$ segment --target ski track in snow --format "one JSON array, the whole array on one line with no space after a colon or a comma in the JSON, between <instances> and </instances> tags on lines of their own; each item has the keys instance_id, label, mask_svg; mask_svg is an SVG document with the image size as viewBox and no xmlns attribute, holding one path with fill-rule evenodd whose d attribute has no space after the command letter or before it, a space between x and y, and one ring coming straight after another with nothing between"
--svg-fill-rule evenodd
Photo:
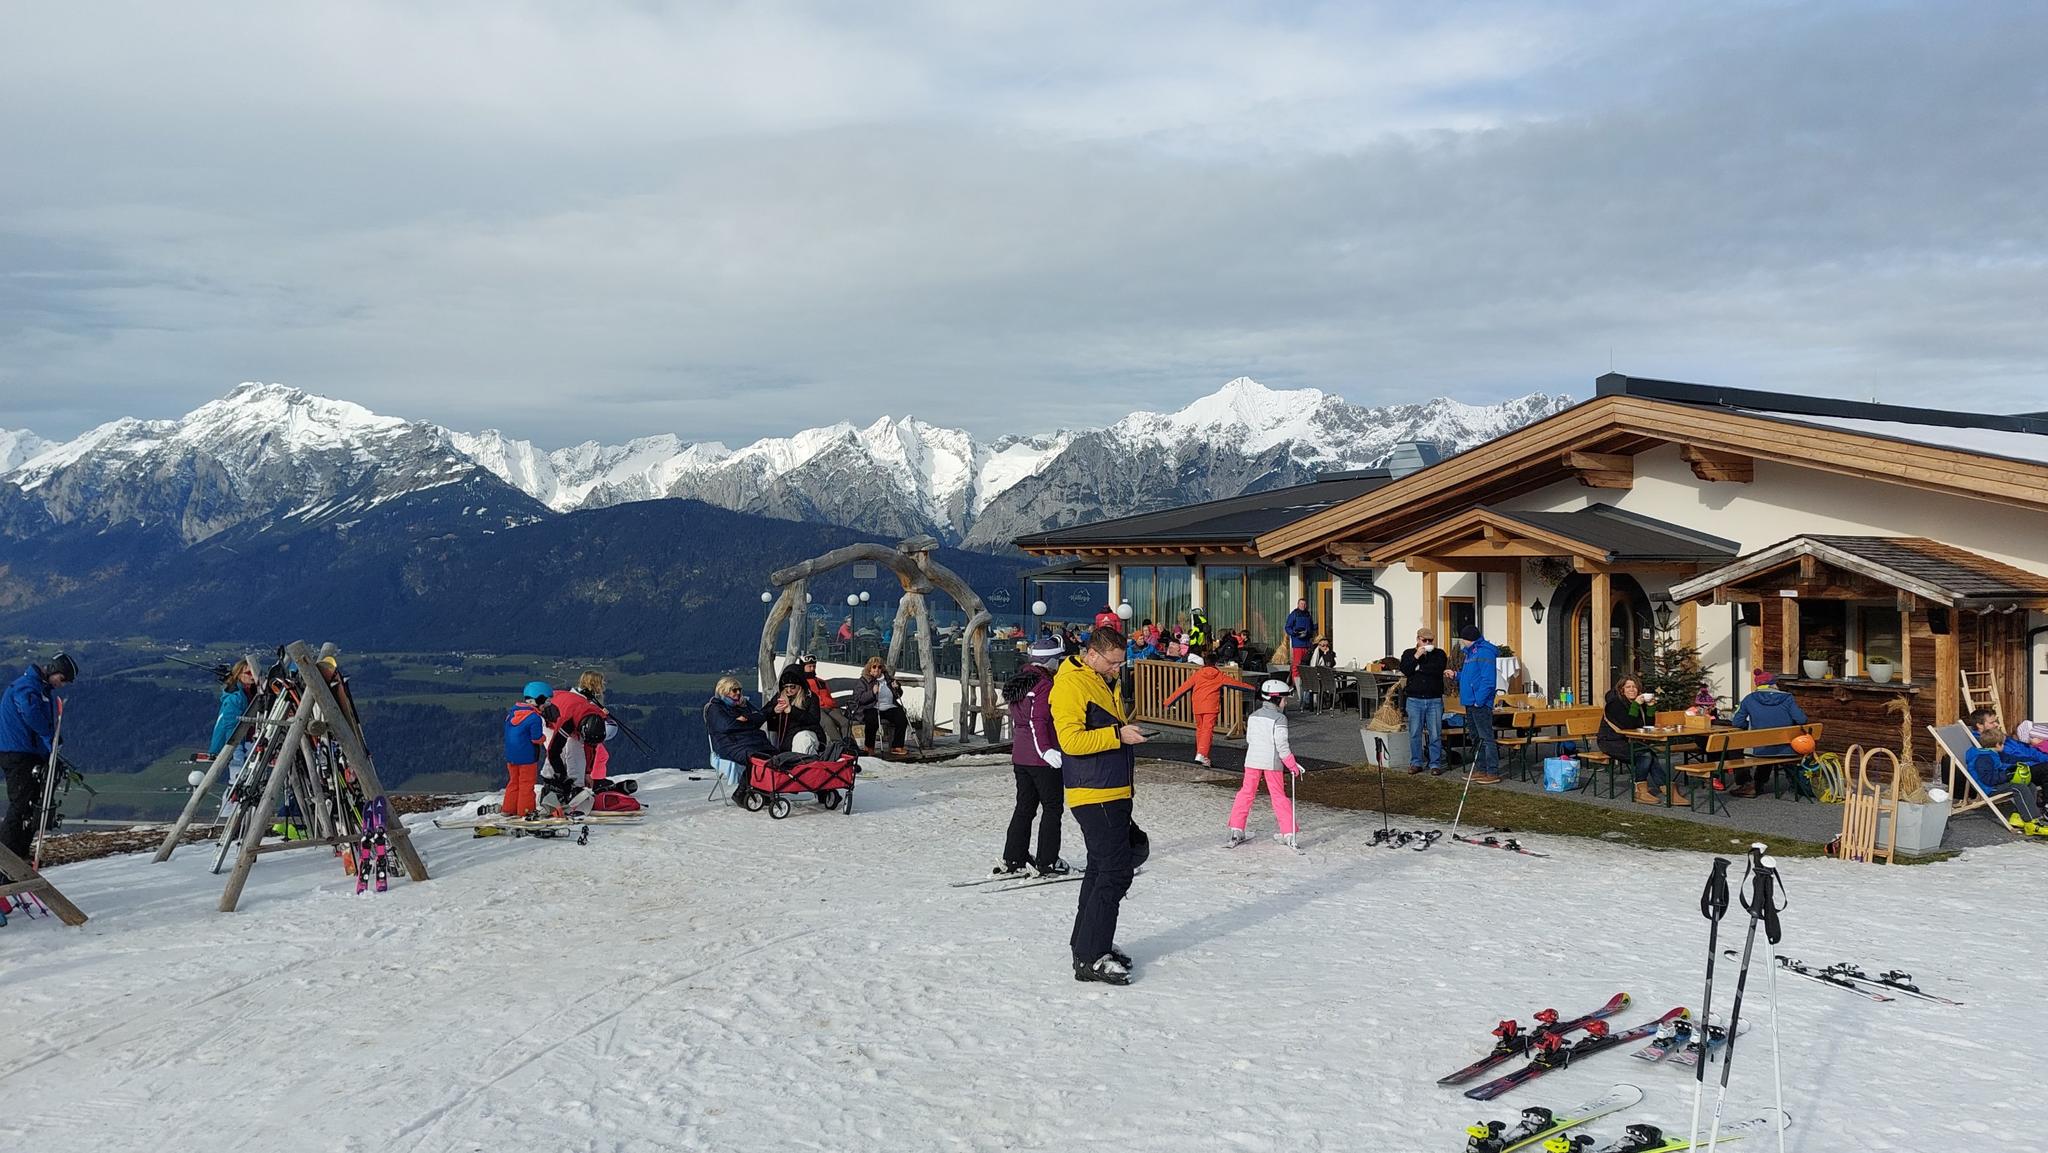
<instances>
[{"instance_id":1,"label":"ski track in snow","mask_svg":"<svg viewBox=\"0 0 2048 1153\"><path fill-rule=\"evenodd\" d=\"M1471 1102L1433 1079L1481 1054L1495 1020L1553 1006L1572 1016L1624 988L1636 999L1613 1023L1623 1028L1699 998L1705 927L1696 909L1706 858L1547 837L1545 861L1440 842L1425 852L1367 847L1379 816L1303 807L1303 855L1263 840L1222 851L1229 793L1192 784L1142 785L1136 811L1155 848L1126 905L1119 939L1138 962L1137 983L1121 990L1072 981L1065 947L1078 886L951 889L995 860L1012 790L1006 765L956 765L865 774L850 817L804 804L785 822L701 800L707 784L670 771L644 777L645 824L592 828L590 843L471 836L408 821L435 879L363 898L318 849L262 857L236 914L219 914L209 846L187 845L162 867L141 854L65 866L52 876L94 919L81 930L19 917L0 933L7 1016L0 1052L0 1148L53 1153L175 1149L437 1153L444 1150L965 1150L1107 1148L1138 1151L1453 1150L1470 1121L1583 1100L1620 1081L1642 1086L1645 1103L1590 1127L1603 1141L1636 1120L1683 1130L1693 1083L1683 1070L1602 1056L1492 1102ZM2023 929L2041 894L2039 846L2008 845L1913 869L1788 860L1787 955L1905 969L1966 1007L1865 1001L1794 977L1778 982L1790 1150L1999 1150L2032 1148L2025 1088L2036 1031L1996 997L2032 957ZM1760 941L1726 1116L1746 1118L1770 1103L1767 981ZM1717 1017L1733 995L1735 964L1717 967ZM1746 922L1732 909L1721 943L1740 949ZM1070 817L1065 853L1083 855Z\"/></svg>"}]
</instances>

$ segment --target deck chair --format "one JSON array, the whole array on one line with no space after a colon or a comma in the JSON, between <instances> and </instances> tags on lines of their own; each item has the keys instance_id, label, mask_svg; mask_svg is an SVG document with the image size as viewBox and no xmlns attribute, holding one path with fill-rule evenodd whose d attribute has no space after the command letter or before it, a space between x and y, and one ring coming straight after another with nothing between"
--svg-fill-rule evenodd
<instances>
[{"instance_id":1,"label":"deck chair","mask_svg":"<svg viewBox=\"0 0 2048 1153\"><path fill-rule=\"evenodd\" d=\"M714 777L712 788L707 796L707 801L715 801L731 795L733 789L745 778L746 768L718 755L709 737L711 705L707 703L703 710L702 717L707 733L707 752Z\"/></svg>"},{"instance_id":2,"label":"deck chair","mask_svg":"<svg viewBox=\"0 0 2048 1153\"><path fill-rule=\"evenodd\" d=\"M1988 795L1967 771L1966 757L1969 750L1978 747L1968 726L1961 723L1926 727L1948 765L1947 776L1948 790L1953 801L1951 815L1957 815L1982 807L1989 807L2001 827L2011 831L2006 814L1999 806L1999 801L2012 799L2010 790Z\"/></svg>"}]
</instances>

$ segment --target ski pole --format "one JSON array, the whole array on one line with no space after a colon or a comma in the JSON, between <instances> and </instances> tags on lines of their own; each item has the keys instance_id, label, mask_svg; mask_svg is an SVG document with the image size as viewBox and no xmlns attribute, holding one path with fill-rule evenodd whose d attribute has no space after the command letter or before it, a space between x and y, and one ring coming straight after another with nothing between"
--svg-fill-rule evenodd
<instances>
[{"instance_id":1,"label":"ski pole","mask_svg":"<svg viewBox=\"0 0 2048 1153\"><path fill-rule=\"evenodd\" d=\"M1740 902L1751 915L1722 1055L1722 1073L1706 1150L1711 1153L1715 1147L1731 1074L1746 980L1758 923L1766 922L1766 936L1774 940L1780 935L1773 892L1775 861L1765 853L1766 846L1759 842L1751 845L1744 881L1753 887ZM1707 1048L1703 1040L1700 1062L1703 1066L1707 1060Z\"/></svg>"},{"instance_id":2,"label":"ski pole","mask_svg":"<svg viewBox=\"0 0 2048 1153\"><path fill-rule=\"evenodd\" d=\"M1702 893L1700 904L1701 913L1710 923L1709 943L1701 1013L1701 1058L1695 1065L1696 1084L1688 1143L1696 1143L1702 1103L1707 1060L1705 1041L1710 1029L1710 1013L1719 924L1728 907L1729 894L1726 876L1730 863L1726 858L1715 857L1713 861L1710 874Z\"/></svg>"},{"instance_id":3,"label":"ski pole","mask_svg":"<svg viewBox=\"0 0 2048 1153\"><path fill-rule=\"evenodd\" d=\"M39 872L42 861L41 854L49 825L50 811L55 802L57 777L63 770L59 755L63 719L63 698L53 697L55 716L49 756L46 764L41 806L36 815L36 833L33 841L30 865L31 872Z\"/></svg>"}]
</instances>

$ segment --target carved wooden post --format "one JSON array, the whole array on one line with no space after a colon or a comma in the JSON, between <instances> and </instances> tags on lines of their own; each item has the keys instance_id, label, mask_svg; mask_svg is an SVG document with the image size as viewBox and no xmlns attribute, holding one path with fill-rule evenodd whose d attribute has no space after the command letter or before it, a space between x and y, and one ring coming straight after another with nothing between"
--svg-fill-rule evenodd
<instances>
[{"instance_id":1,"label":"carved wooden post","mask_svg":"<svg viewBox=\"0 0 2048 1153\"><path fill-rule=\"evenodd\" d=\"M302 699L284 741L278 748L271 773L256 809L250 813L236 865L219 902L219 911L231 913L235 909L251 868L256 860L261 841L275 815L291 764L302 754L305 732L314 710ZM300 668L318 680L319 674L310 659Z\"/></svg>"},{"instance_id":2,"label":"carved wooden post","mask_svg":"<svg viewBox=\"0 0 2048 1153\"><path fill-rule=\"evenodd\" d=\"M352 719L342 709L303 642L297 642L286 650L304 674L306 696L319 710L323 718L331 719L331 728L356 775L367 803L384 796L385 792L371 757ZM387 823L387 836L412 881L429 880L425 864L418 854L402 821L395 817Z\"/></svg>"},{"instance_id":3,"label":"carved wooden post","mask_svg":"<svg viewBox=\"0 0 2048 1153\"><path fill-rule=\"evenodd\" d=\"M937 689L940 683L935 664L932 643L932 625L925 594L927 590L921 589L915 594L918 648L923 672L924 698L919 724L923 747L928 749L934 744Z\"/></svg>"}]
</instances>

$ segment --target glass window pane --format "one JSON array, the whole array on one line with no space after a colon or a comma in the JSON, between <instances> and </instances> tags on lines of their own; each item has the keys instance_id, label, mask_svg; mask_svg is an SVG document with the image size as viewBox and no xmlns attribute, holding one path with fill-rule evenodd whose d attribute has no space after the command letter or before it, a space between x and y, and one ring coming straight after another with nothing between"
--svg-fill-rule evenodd
<instances>
[{"instance_id":1,"label":"glass window pane","mask_svg":"<svg viewBox=\"0 0 2048 1153\"><path fill-rule=\"evenodd\" d=\"M1185 625L1191 608L1193 570L1187 566L1164 565L1155 569L1155 619L1163 630Z\"/></svg>"},{"instance_id":2,"label":"glass window pane","mask_svg":"<svg viewBox=\"0 0 2048 1153\"><path fill-rule=\"evenodd\" d=\"M1288 570L1277 565L1249 569L1247 573L1247 629L1255 643L1277 654L1284 654L1290 643L1284 633L1285 619L1292 606L1288 599L1289 583ZM1276 662L1286 659L1283 655L1276 658Z\"/></svg>"},{"instance_id":3,"label":"glass window pane","mask_svg":"<svg viewBox=\"0 0 2048 1153\"><path fill-rule=\"evenodd\" d=\"M1867 676L1870 659L1882 657L1895 666L1901 661L1901 616L1896 606L1860 607L1858 617L1862 670Z\"/></svg>"},{"instance_id":4,"label":"glass window pane","mask_svg":"<svg viewBox=\"0 0 2048 1153\"><path fill-rule=\"evenodd\" d=\"M1133 617L1131 624L1135 625L1148 618L1156 619L1154 599L1154 568L1149 567L1125 567L1121 569L1123 599L1133 607Z\"/></svg>"},{"instance_id":5,"label":"glass window pane","mask_svg":"<svg viewBox=\"0 0 2048 1153\"><path fill-rule=\"evenodd\" d=\"M1212 645L1220 635L1221 630L1245 628L1244 569L1233 566L1209 566L1204 569L1204 591L1205 611L1210 623L1210 638Z\"/></svg>"}]
</instances>

